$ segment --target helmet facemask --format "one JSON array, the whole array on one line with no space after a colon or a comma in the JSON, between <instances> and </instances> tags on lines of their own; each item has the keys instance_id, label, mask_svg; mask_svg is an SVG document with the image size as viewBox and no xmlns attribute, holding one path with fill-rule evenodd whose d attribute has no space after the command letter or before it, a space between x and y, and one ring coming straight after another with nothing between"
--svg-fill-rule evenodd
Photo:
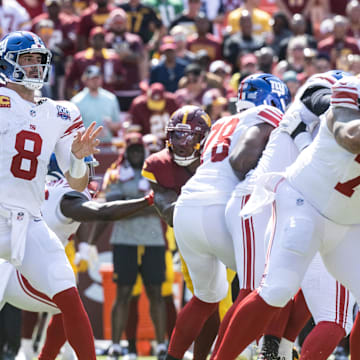
<instances>
[{"instance_id":1,"label":"helmet facemask","mask_svg":"<svg viewBox=\"0 0 360 360\"><path fill-rule=\"evenodd\" d=\"M3 58L2 65L6 67L8 62L13 67L13 71L11 77L6 80L13 83L20 84L31 90L38 90L42 88L44 84L48 82L49 77L51 68L50 61L51 63L51 53L49 49L43 48L35 48L33 49L27 49L15 51L8 51ZM19 65L20 56L26 54L41 54L41 64ZM35 69L34 73L35 77L28 77L26 69Z\"/></svg>"},{"instance_id":2,"label":"helmet facemask","mask_svg":"<svg viewBox=\"0 0 360 360\"><path fill-rule=\"evenodd\" d=\"M168 138L168 145L171 149L173 154L174 161L180 166L186 167L190 165L200 157L200 151L205 140L205 138L200 132L192 130L190 124L182 124L178 123L174 128L167 130L169 131Z\"/></svg>"}]
</instances>

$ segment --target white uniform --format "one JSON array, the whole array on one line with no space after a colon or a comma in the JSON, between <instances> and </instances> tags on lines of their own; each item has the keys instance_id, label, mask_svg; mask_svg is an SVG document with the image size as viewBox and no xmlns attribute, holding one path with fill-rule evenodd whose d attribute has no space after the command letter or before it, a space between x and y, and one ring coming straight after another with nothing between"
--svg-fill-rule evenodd
<instances>
[{"instance_id":1,"label":"white uniform","mask_svg":"<svg viewBox=\"0 0 360 360\"><path fill-rule=\"evenodd\" d=\"M33 288L23 275L11 264L5 261L0 261L0 273L3 274L9 272L9 281L0 302L2 305L7 302L21 309L36 312L49 312L51 313L58 312L57 306L44 294ZM71 189L65 178L54 181L48 182L46 186L46 191L45 200L41 208L42 213L47 225L54 231L65 247L71 235L76 232L81 223L64 216L61 211L60 204L65 194L73 194L78 197L79 193ZM91 195L87 189L81 193L89 200L91 200Z\"/></svg>"},{"instance_id":2,"label":"white uniform","mask_svg":"<svg viewBox=\"0 0 360 360\"><path fill-rule=\"evenodd\" d=\"M66 193L69 195L74 194L75 197L80 197L79 192L73 190L68 183L65 178L59 180L51 181L46 184L46 193L44 202L41 209L45 222L58 237L65 247L71 235L75 234L81 223L66 217L63 214L60 207L61 201ZM91 196L88 189L85 189L82 193L90 202Z\"/></svg>"},{"instance_id":3,"label":"white uniform","mask_svg":"<svg viewBox=\"0 0 360 360\"><path fill-rule=\"evenodd\" d=\"M41 217L40 209L44 196L45 177L47 172L47 166L52 152L55 152L60 168L65 172L69 169L71 145L77 130L82 130L83 126L80 114L76 106L68 102L55 102L49 99L45 99L37 104L30 103L21 98L17 93L7 88L0 88L0 189L1 193L0 214L0 257L10 261L17 266L19 271L29 280L34 288L52 298L56 293L75 286L75 277L65 254L63 246L54 233L50 230Z\"/></svg>"},{"instance_id":4,"label":"white uniform","mask_svg":"<svg viewBox=\"0 0 360 360\"><path fill-rule=\"evenodd\" d=\"M21 30L30 30L31 26L31 20L27 10L16 1L12 0L3 0L0 9L0 36L1 38L7 34L14 31Z\"/></svg>"},{"instance_id":5,"label":"white uniform","mask_svg":"<svg viewBox=\"0 0 360 360\"><path fill-rule=\"evenodd\" d=\"M259 293L268 304L275 306L284 306L290 298L294 296L300 286L305 273L313 257L319 251L327 268L337 280L349 288L358 300L360 299L360 287L358 283L358 275L360 267L357 257L360 226L356 197L340 193L350 189L356 194L356 170L359 171L359 164L355 161L356 155L351 154L337 144L332 134L327 127L326 121L321 121L319 132L312 144L300 154L294 164L288 168L284 177L276 184L275 199L273 206L272 231L269 231L271 252L260 288ZM351 323L351 311L343 312L347 307L351 310L350 298L346 290L337 283L332 283L337 297L335 304L342 303L343 307L338 307L334 312L335 321L342 322L347 332ZM350 80L345 78L333 87L332 104L338 101L339 96L344 97L344 92L339 90L343 81L355 81L356 85L350 84L351 96L344 99L353 105L358 104L354 99L354 89L360 86L359 79Z\"/></svg>"},{"instance_id":6,"label":"white uniform","mask_svg":"<svg viewBox=\"0 0 360 360\"><path fill-rule=\"evenodd\" d=\"M226 220L230 231L235 243L238 244L235 250L240 288L254 289L258 286L265 267L264 248L264 240L265 232L271 213L271 206L265 206L262 211L247 219L239 218L239 214L247 199L251 193L258 178L264 173L285 171L287 167L293 163L298 155L298 151L289 135L278 130L273 131L256 169L249 174L244 181L238 184L227 206L226 213ZM352 329L352 311L355 300L351 294L329 274L318 254L311 263L301 284L305 299L316 323L323 321L331 321L337 323L344 328L347 333ZM307 88L314 84L330 88L335 82L333 78L318 74L311 77L298 92L294 101L284 115L284 119L294 112L298 112L310 130L315 129L313 133L318 132L316 127L319 123L319 118L307 109L300 99Z\"/></svg>"},{"instance_id":7,"label":"white uniform","mask_svg":"<svg viewBox=\"0 0 360 360\"><path fill-rule=\"evenodd\" d=\"M193 282L195 295L200 299L206 302L216 302L225 297L228 285L226 278L226 266L235 270L236 268L232 240L225 223L225 207L238 180L229 162L229 155L241 135L250 127L262 123L268 123L276 127L281 119L282 113L276 108L266 105L262 105L239 114L218 120L213 126L205 144L202 156L202 163L194 175L182 188L181 194L177 201L174 214L174 231L180 251L188 267L191 278Z\"/></svg>"},{"instance_id":8,"label":"white uniform","mask_svg":"<svg viewBox=\"0 0 360 360\"><path fill-rule=\"evenodd\" d=\"M293 141L289 135L276 129L271 133L270 138L255 170L251 170L247 175L245 179L236 186L227 204L225 213L227 226L231 234L234 245L235 256L240 289L255 289L259 284L264 270L265 262L265 250L267 246L264 242L265 232L271 213L271 206L265 206L260 213L258 213L247 219L241 218L240 213L241 209L244 207L252 192L257 179L264 173L282 171L296 159L298 151Z\"/></svg>"}]
</instances>

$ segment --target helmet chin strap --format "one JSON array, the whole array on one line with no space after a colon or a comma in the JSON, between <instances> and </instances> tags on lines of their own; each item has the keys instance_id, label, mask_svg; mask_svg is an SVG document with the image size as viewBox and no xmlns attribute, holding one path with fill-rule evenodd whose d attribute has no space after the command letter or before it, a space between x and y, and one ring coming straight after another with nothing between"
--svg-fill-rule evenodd
<instances>
[{"instance_id":1,"label":"helmet chin strap","mask_svg":"<svg viewBox=\"0 0 360 360\"><path fill-rule=\"evenodd\" d=\"M199 157L195 155L196 150L188 157L183 157L179 156L174 153L173 152L173 156L175 163L179 165L180 166L184 167L188 166L197 160Z\"/></svg>"},{"instance_id":2,"label":"helmet chin strap","mask_svg":"<svg viewBox=\"0 0 360 360\"><path fill-rule=\"evenodd\" d=\"M39 83L30 83L26 82L22 85L28 89L33 90L40 90L43 86L45 84Z\"/></svg>"}]
</instances>

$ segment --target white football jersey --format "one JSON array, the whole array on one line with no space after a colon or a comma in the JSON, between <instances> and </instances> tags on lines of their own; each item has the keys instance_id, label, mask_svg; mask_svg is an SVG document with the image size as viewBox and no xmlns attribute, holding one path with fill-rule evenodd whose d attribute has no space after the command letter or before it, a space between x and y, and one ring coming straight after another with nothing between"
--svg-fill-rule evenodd
<instances>
[{"instance_id":1,"label":"white football jersey","mask_svg":"<svg viewBox=\"0 0 360 360\"><path fill-rule=\"evenodd\" d=\"M30 30L31 26L31 20L29 15L25 8L16 1L12 0L3 0L0 9L0 33L1 37L2 37L11 32L18 30Z\"/></svg>"},{"instance_id":2,"label":"white football jersey","mask_svg":"<svg viewBox=\"0 0 360 360\"><path fill-rule=\"evenodd\" d=\"M61 210L60 205L64 195L68 193L79 193L73 190L68 183L65 178L49 182L46 185L45 200L42 205L41 210L43 217L45 221L52 231L54 231L58 238L59 238L65 247L71 235L75 233L80 225L80 223L64 216ZM81 193L86 196L88 200L91 200L91 196L87 188Z\"/></svg>"},{"instance_id":3,"label":"white football jersey","mask_svg":"<svg viewBox=\"0 0 360 360\"><path fill-rule=\"evenodd\" d=\"M37 104L27 102L15 92L3 86L0 90L0 179L1 204L27 209L33 216L39 216L41 204L44 199L44 189L47 167L51 155L54 151L59 165L64 174L70 168L70 154L72 141L78 130L84 130L80 113L76 105L66 101L56 102L48 98L43 99Z\"/></svg>"},{"instance_id":4,"label":"white football jersey","mask_svg":"<svg viewBox=\"0 0 360 360\"><path fill-rule=\"evenodd\" d=\"M185 201L187 204L192 203L196 205L224 204L228 201L235 186L238 184L239 180L233 171L229 161L229 156L233 148L241 136L249 127L262 123L268 123L275 127L277 127L283 115L281 111L274 107L267 105L260 105L260 106L252 108L238 114L220 119L212 127L210 133L205 143L202 155L202 162L195 174L182 188L178 203Z\"/></svg>"},{"instance_id":5,"label":"white football jersey","mask_svg":"<svg viewBox=\"0 0 360 360\"><path fill-rule=\"evenodd\" d=\"M338 144L335 140L333 135L328 128L325 118L320 124L319 132L311 145L300 154L294 164L289 167L286 172L286 177L292 186L296 189L324 216L337 223L346 225L351 224L360 224L360 155L355 155L349 152Z\"/></svg>"}]
</instances>

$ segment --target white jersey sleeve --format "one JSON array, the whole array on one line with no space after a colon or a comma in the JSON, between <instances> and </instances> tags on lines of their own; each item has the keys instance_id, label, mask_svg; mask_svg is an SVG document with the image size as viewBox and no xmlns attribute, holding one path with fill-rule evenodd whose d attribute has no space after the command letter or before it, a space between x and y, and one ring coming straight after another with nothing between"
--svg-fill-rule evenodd
<instances>
[{"instance_id":1,"label":"white jersey sleeve","mask_svg":"<svg viewBox=\"0 0 360 360\"><path fill-rule=\"evenodd\" d=\"M69 119L68 125L64 130L64 132L58 141L55 148L55 153L59 166L64 173L68 171L70 166L70 156L69 148L70 150L74 138L78 131L83 131L84 127L81 115L78 107L74 104L68 101L59 101L55 104L58 112L58 116L65 119Z\"/></svg>"},{"instance_id":2,"label":"white jersey sleeve","mask_svg":"<svg viewBox=\"0 0 360 360\"><path fill-rule=\"evenodd\" d=\"M333 135L328 128L326 121L321 121L319 133L315 138L312 144L302 152L294 163L286 170L286 177L292 186L296 189L324 216L337 223L346 225L353 224L360 224L360 155L355 155L349 152L338 144L335 140Z\"/></svg>"},{"instance_id":3,"label":"white jersey sleeve","mask_svg":"<svg viewBox=\"0 0 360 360\"><path fill-rule=\"evenodd\" d=\"M0 8L0 21L1 27L0 32L3 36L8 33L19 30L30 30L31 26L31 20L27 10L16 1L12 0L3 0L2 5Z\"/></svg>"},{"instance_id":4,"label":"white jersey sleeve","mask_svg":"<svg viewBox=\"0 0 360 360\"><path fill-rule=\"evenodd\" d=\"M247 110L233 116L223 118L217 121L212 127L204 147L202 155L202 162L195 174L183 187L180 198L178 200L178 204L184 201L191 202L195 205L208 204L225 204L228 200L233 190L239 181L232 168L229 161L229 157L235 145L245 131L251 127L261 123L267 123L273 126L274 128L278 126L283 114L281 111L274 107L266 105L262 105Z\"/></svg>"},{"instance_id":5,"label":"white jersey sleeve","mask_svg":"<svg viewBox=\"0 0 360 360\"><path fill-rule=\"evenodd\" d=\"M83 194L89 200L91 200L91 196L87 188L81 193L76 192L72 189L65 179L47 182L45 200L42 205L41 210L45 221L52 231L53 230L63 244L65 246L70 236L75 233L80 225L80 223L64 216L61 210L61 202L65 194L73 193Z\"/></svg>"},{"instance_id":6,"label":"white jersey sleeve","mask_svg":"<svg viewBox=\"0 0 360 360\"><path fill-rule=\"evenodd\" d=\"M345 77L334 84L332 88L331 107L343 107L358 110L360 109L359 105L360 85L360 81L359 77L355 76Z\"/></svg>"},{"instance_id":7,"label":"white jersey sleeve","mask_svg":"<svg viewBox=\"0 0 360 360\"><path fill-rule=\"evenodd\" d=\"M0 90L0 191L2 195L0 202L9 207L15 207L25 209L35 216L40 216L40 210L41 204L44 199L44 189L48 163L51 155L55 150L60 166L65 173L69 167L71 146L74 135L78 129L84 129L78 109L70 103L58 103L50 99L42 99L36 103L32 103L25 100L14 91L3 86Z\"/></svg>"}]
</instances>

